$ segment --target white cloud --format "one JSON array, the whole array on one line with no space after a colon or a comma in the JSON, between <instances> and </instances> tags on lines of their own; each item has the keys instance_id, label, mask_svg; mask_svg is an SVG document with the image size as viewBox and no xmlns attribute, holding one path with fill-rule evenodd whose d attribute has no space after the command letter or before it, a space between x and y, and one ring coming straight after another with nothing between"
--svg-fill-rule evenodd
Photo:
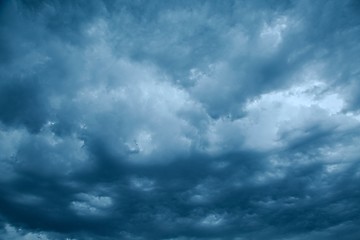
<instances>
[{"instance_id":1,"label":"white cloud","mask_svg":"<svg viewBox=\"0 0 360 240\"><path fill-rule=\"evenodd\" d=\"M78 215L83 216L106 216L109 214L108 209L113 205L113 201L111 197L107 196L95 195L87 193L81 193L76 196L78 200L74 201L71 202L70 206Z\"/></svg>"},{"instance_id":2,"label":"white cloud","mask_svg":"<svg viewBox=\"0 0 360 240\"><path fill-rule=\"evenodd\" d=\"M47 234L40 232L31 232L25 231L20 228L17 228L9 224L6 224L4 229L2 233L0 233L0 237L7 240L50 240L52 239L48 237Z\"/></svg>"}]
</instances>

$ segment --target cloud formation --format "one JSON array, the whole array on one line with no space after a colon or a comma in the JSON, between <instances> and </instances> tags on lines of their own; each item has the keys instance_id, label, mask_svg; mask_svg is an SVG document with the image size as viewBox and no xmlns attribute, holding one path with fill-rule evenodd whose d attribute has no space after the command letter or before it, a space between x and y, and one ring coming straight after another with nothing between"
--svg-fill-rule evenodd
<instances>
[{"instance_id":1,"label":"cloud formation","mask_svg":"<svg viewBox=\"0 0 360 240\"><path fill-rule=\"evenodd\" d=\"M353 240L359 238L360 211L358 186L360 182L360 98L359 67L360 61L360 6L356 0L332 1L150 1L42 1L15 0L0 2L0 239L77 239L168 239L186 240L209 239L282 239L286 240L337 239Z\"/></svg>"}]
</instances>

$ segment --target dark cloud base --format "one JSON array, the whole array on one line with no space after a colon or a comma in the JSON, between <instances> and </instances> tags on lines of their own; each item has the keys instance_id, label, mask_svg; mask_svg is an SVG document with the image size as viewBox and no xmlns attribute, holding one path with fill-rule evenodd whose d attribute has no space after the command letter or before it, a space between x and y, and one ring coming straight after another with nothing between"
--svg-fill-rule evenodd
<instances>
[{"instance_id":1,"label":"dark cloud base","mask_svg":"<svg viewBox=\"0 0 360 240\"><path fill-rule=\"evenodd\" d=\"M100 1L0 1L0 239L51 239L179 239L282 239L290 240L335 239L354 240L360 238L360 150L359 80L360 48L360 6L356 0L331 1Z\"/></svg>"}]
</instances>

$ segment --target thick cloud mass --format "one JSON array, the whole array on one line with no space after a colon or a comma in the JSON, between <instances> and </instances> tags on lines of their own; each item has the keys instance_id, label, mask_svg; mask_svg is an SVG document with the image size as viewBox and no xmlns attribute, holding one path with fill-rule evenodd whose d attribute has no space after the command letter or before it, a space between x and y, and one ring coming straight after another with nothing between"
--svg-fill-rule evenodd
<instances>
[{"instance_id":1,"label":"thick cloud mass","mask_svg":"<svg viewBox=\"0 0 360 240\"><path fill-rule=\"evenodd\" d=\"M249 239L304 240L360 240L360 71L360 5L358 0L330 1L326 0L238 1L153 1L131 0L117 1L11 0L0 2L0 238L14 240L111 239L140 240L144 239L183 240L212 239L245 240Z\"/></svg>"}]
</instances>

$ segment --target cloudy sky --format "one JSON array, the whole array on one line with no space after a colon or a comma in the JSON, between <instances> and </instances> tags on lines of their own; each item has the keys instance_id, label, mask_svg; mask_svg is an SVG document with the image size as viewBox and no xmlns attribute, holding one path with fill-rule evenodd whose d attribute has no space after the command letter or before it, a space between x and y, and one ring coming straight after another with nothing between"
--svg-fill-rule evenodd
<instances>
[{"instance_id":1,"label":"cloudy sky","mask_svg":"<svg viewBox=\"0 0 360 240\"><path fill-rule=\"evenodd\" d=\"M83 0L2 0L0 4L0 238L10 240L83 240L149 240L255 240L259 239L278 240L360 240L360 2L356 0L180 0L121 0L117 1Z\"/></svg>"}]
</instances>

